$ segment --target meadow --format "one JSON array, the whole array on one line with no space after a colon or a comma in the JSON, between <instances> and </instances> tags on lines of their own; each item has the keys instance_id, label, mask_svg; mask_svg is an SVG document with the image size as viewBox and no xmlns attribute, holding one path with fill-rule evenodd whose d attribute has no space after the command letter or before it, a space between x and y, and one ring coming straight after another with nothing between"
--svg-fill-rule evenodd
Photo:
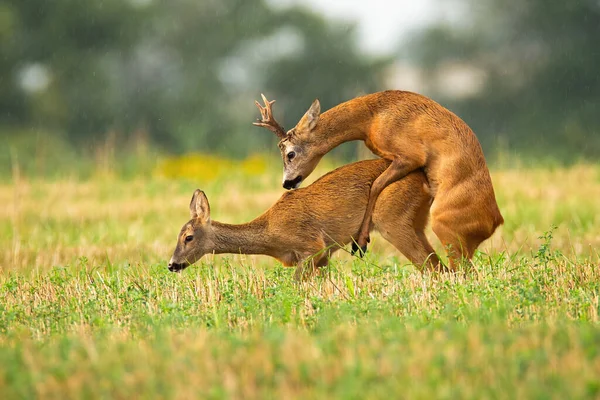
<instances>
[{"instance_id":1,"label":"meadow","mask_svg":"<svg viewBox=\"0 0 600 400\"><path fill-rule=\"evenodd\" d=\"M474 259L475 269L454 274L421 273L379 236L374 234L370 251L363 260L339 251L321 275L299 285L292 280L293 271L264 256L210 255L178 275L166 270L180 227L189 219L188 206L193 190L203 188L210 201L213 220L240 224L262 213L281 195L279 162L253 162L238 166L192 168L184 177L176 173L177 164L163 164L162 172L129 179L103 172L84 179L33 179L17 174L0 185L0 392L3 398L382 398L600 398L600 166L581 163L570 167L498 167L491 170L497 196L506 224L483 245ZM438 240L429 232L431 243L441 252ZM323 165L314 177L332 167Z\"/></svg>"}]
</instances>

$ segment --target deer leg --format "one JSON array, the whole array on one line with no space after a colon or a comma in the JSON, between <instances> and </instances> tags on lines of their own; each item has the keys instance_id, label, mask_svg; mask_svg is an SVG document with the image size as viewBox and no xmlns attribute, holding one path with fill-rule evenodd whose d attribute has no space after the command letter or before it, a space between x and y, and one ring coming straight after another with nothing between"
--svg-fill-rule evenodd
<instances>
[{"instance_id":1,"label":"deer leg","mask_svg":"<svg viewBox=\"0 0 600 400\"><path fill-rule=\"evenodd\" d=\"M303 260L299 261L294 274L294 279L296 282L300 282L310 277L314 272L315 268L314 261L311 259L307 260Z\"/></svg>"},{"instance_id":2,"label":"deer leg","mask_svg":"<svg viewBox=\"0 0 600 400\"><path fill-rule=\"evenodd\" d=\"M392 244L417 267L421 270L424 268L440 271L445 269L428 240L424 232L428 220L429 208L429 200L425 201L416 209L412 209L409 204L405 209L397 210L395 203L390 202L390 196L382 200L385 204L380 208L376 207L374 218L375 229L379 231L386 240ZM389 208L393 205L393 209Z\"/></svg>"},{"instance_id":3,"label":"deer leg","mask_svg":"<svg viewBox=\"0 0 600 400\"><path fill-rule=\"evenodd\" d=\"M434 219L432 223L432 229L445 248L448 256L448 269L451 271L455 271L458 265L464 263L471 264L470 259L471 259L476 248L480 242L469 243L463 236L456 232L450 227L448 225Z\"/></svg>"},{"instance_id":4,"label":"deer leg","mask_svg":"<svg viewBox=\"0 0 600 400\"><path fill-rule=\"evenodd\" d=\"M317 260L315 260L315 271L320 275L318 276L322 276L323 272L322 273L322 268L328 265L329 261L329 255L325 255L323 256Z\"/></svg>"},{"instance_id":5,"label":"deer leg","mask_svg":"<svg viewBox=\"0 0 600 400\"><path fill-rule=\"evenodd\" d=\"M441 271L445 270L445 266L440 261L437 255L427 239L427 238L423 232L415 232L416 241L412 243L401 243L396 246L412 263L420 269L427 268L436 271Z\"/></svg>"},{"instance_id":6,"label":"deer leg","mask_svg":"<svg viewBox=\"0 0 600 400\"><path fill-rule=\"evenodd\" d=\"M356 242L356 246L361 249L359 255L366 253L367 245L370 241L369 233L372 217L377 198L384 188L390 184L399 180L415 169L419 168L419 165L413 162L408 162L397 157L395 157L389 166L372 184L366 210ZM353 244L353 254L355 249L355 244Z\"/></svg>"},{"instance_id":7,"label":"deer leg","mask_svg":"<svg viewBox=\"0 0 600 400\"><path fill-rule=\"evenodd\" d=\"M321 237L317 241L312 249L300 253L299 256L296 269L294 275L294 279L298 282L308 278L313 275L317 268L327 265L331 251L325 250L326 246L325 240Z\"/></svg>"},{"instance_id":8,"label":"deer leg","mask_svg":"<svg viewBox=\"0 0 600 400\"><path fill-rule=\"evenodd\" d=\"M310 277L321 268L326 266L329 262L329 257L331 254L329 251L319 256L312 256L298 262L298 265L294 274L294 280L299 282Z\"/></svg>"},{"instance_id":9,"label":"deer leg","mask_svg":"<svg viewBox=\"0 0 600 400\"><path fill-rule=\"evenodd\" d=\"M309 278L316 272L318 271L318 269L327 265L329 261L329 257L325 255L321 257L314 257L307 259L301 260L298 264L294 274L294 280L299 282Z\"/></svg>"}]
</instances>

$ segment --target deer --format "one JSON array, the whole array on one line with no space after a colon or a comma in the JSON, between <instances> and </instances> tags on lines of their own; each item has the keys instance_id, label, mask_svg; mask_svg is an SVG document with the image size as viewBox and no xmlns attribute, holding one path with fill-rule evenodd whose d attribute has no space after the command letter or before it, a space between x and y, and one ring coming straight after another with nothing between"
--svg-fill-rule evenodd
<instances>
[{"instance_id":1,"label":"deer","mask_svg":"<svg viewBox=\"0 0 600 400\"><path fill-rule=\"evenodd\" d=\"M458 265L472 265L471 260L477 247L492 235L504 221L497 204L490 175L481 146L475 134L465 122L449 110L423 95L406 91L390 90L353 98L322 113L319 100L315 100L293 129L286 132L272 115L272 102L262 95L264 106L255 101L262 118L253 124L274 131L280 140L278 144L284 166L283 187L288 190L297 188L312 173L322 157L343 142L361 140L377 156L389 161L388 167L373 181L364 215L353 249L363 255L370 241L369 230L378 197L386 187L420 169L425 173L433 200L430 208L432 229L447 251L449 270L455 270Z\"/></svg>"},{"instance_id":2,"label":"deer","mask_svg":"<svg viewBox=\"0 0 600 400\"><path fill-rule=\"evenodd\" d=\"M173 255L168 264L168 269L173 272L181 271L208 253L222 254L227 253L268 255L278 260L285 266L296 266L294 276L297 281L303 280L328 263L332 254L352 240L363 219L372 183L391 164L386 159L362 161L340 167L323 176L307 187L285 192L273 206L252 221L242 224L228 224L210 220L210 204L205 193L199 189L194 192L190 204L190 219L180 230ZM376 203L370 228L378 232L412 262L417 267L437 270L442 265L424 233L428 221L431 198L423 171L415 171L400 181L388 186L381 194Z\"/></svg>"}]
</instances>

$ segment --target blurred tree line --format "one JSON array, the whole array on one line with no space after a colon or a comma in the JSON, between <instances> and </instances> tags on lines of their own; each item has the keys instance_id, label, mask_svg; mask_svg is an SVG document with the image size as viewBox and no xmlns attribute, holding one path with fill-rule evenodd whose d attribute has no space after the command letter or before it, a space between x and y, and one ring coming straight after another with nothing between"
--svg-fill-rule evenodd
<instances>
[{"instance_id":1,"label":"blurred tree line","mask_svg":"<svg viewBox=\"0 0 600 400\"><path fill-rule=\"evenodd\" d=\"M33 126L81 147L97 145L110 132L120 142L136 132L146 132L152 144L170 152L197 151L220 151L233 156L243 155L260 146L275 148L272 135L250 125L259 114L253 103L263 91L270 98L277 98L276 115L290 129L317 96L329 107L361 93L374 91L381 87L382 70L389 60L364 57L356 48L352 25L330 22L309 10L297 7L277 8L262 0L54 0L3 0L0 4L0 122L4 127Z\"/></svg>"},{"instance_id":2,"label":"blurred tree line","mask_svg":"<svg viewBox=\"0 0 600 400\"><path fill-rule=\"evenodd\" d=\"M277 100L276 115L288 129L295 124L315 97L320 99L324 110L360 94L391 88L386 82L393 67L393 57L367 56L357 49L353 24L327 20L304 7L279 7L271 0L1 0L0 5L0 131L9 138L29 129L80 149L92 149L111 135L117 146L137 135L166 152L217 151L232 156L242 156L257 150L274 149L272 135L250 125L258 115L252 102L262 93ZM400 53L417 65L433 82L452 62L476 68L481 86L468 96L452 97L432 86L423 91L453 110L473 127L489 154L499 147L571 157L598 156L600 148L600 3L596 0L576 0L565 2L538 0L453 0L453 4L465 13L459 24L441 24L416 33ZM342 155L353 154L355 147L346 147Z\"/></svg>"},{"instance_id":3,"label":"blurred tree line","mask_svg":"<svg viewBox=\"0 0 600 400\"><path fill-rule=\"evenodd\" d=\"M515 149L530 155L550 155L566 160L585 158L597 160L600 155L600 2L595 0L550 1L542 0L452 0L453 6L464 11L458 23L439 24L419 34L407 50L430 79L443 72L450 64L468 66L481 85L474 94L454 99L434 89L430 93L449 107L469 123L488 150L500 147Z\"/></svg>"}]
</instances>

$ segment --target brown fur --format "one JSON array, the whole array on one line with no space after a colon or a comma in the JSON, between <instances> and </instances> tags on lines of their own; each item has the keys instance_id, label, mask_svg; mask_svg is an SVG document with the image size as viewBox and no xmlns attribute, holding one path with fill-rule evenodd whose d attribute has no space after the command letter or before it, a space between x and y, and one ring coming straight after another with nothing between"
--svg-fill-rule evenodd
<instances>
[{"instance_id":1,"label":"brown fur","mask_svg":"<svg viewBox=\"0 0 600 400\"><path fill-rule=\"evenodd\" d=\"M287 266L297 265L296 278L300 278L317 267L326 265L330 255L342 246L351 242L363 219L372 182L391 164L382 159L357 162L339 168L325 175L308 187L285 193L269 210L249 223L238 225L231 225L210 221L210 208L203 192L197 189L190 205L191 220L183 226L178 237L177 246L169 265L169 270L180 270L195 262L207 253L228 253L261 254L272 256ZM431 199L424 174L419 170L385 189L378 198L370 228L379 232L415 265L436 268L440 266L439 261L424 233L428 217ZM193 238L186 243L187 235Z\"/></svg>"},{"instance_id":2,"label":"brown fur","mask_svg":"<svg viewBox=\"0 0 600 400\"><path fill-rule=\"evenodd\" d=\"M491 236L497 227L503 223L503 218L497 205L491 179L480 144L472 130L457 116L431 99L415 93L400 91L385 91L356 98L332 108L320 115L320 106L317 99L293 130L289 131L279 144L284 162L284 188L297 187L313 170L322 156L343 142L354 140L363 140L368 148L377 155L390 161L390 166L373 182L363 222L358 235L358 245L365 248L369 238L369 226L377 198L386 186L405 177L412 171L424 168L434 199L431 208L432 228L448 251L451 270L462 260L470 260L479 244ZM295 155L290 161L287 156L292 150Z\"/></svg>"}]
</instances>

